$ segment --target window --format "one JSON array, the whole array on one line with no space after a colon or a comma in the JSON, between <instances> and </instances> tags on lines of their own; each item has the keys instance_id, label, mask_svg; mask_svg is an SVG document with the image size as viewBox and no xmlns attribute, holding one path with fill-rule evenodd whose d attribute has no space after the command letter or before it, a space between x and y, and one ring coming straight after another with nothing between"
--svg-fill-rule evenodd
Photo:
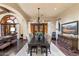
<instances>
[{"instance_id":1,"label":"window","mask_svg":"<svg viewBox=\"0 0 79 59\"><path fill-rule=\"evenodd\" d=\"M11 15L7 15L3 17L0 23L1 23L1 35L3 36L10 35L12 33L16 32L16 28L17 20L15 16Z\"/></svg>"}]
</instances>

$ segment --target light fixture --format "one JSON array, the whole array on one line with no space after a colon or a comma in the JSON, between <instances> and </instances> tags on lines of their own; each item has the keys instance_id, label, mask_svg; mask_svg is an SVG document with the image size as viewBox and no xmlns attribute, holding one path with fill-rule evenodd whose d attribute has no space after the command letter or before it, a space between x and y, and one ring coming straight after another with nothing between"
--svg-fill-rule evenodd
<instances>
[{"instance_id":1,"label":"light fixture","mask_svg":"<svg viewBox=\"0 0 79 59\"><path fill-rule=\"evenodd\" d=\"M57 10L57 8L54 8L54 10Z\"/></svg>"},{"instance_id":2,"label":"light fixture","mask_svg":"<svg viewBox=\"0 0 79 59\"><path fill-rule=\"evenodd\" d=\"M37 19L38 23L40 23L40 19L39 12L40 8L38 8L38 21Z\"/></svg>"}]
</instances>

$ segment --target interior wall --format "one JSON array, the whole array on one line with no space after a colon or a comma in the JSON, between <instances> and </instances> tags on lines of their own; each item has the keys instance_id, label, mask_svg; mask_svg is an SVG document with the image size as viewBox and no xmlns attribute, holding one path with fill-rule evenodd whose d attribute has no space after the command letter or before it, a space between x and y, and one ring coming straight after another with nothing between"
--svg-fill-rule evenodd
<instances>
[{"instance_id":1,"label":"interior wall","mask_svg":"<svg viewBox=\"0 0 79 59\"><path fill-rule=\"evenodd\" d=\"M23 19L22 21L22 17L21 19L18 15L11 13L4 13L6 14L1 14L0 17L0 22L4 16L7 15L14 15L17 19L18 24L19 23L17 26L17 30L18 34L17 33L18 36L17 37L19 40L20 34L23 34L24 35L23 38L26 39L27 33L27 24ZM1 33L0 35L1 37ZM0 29L0 31L1 31L1 30Z\"/></svg>"},{"instance_id":2,"label":"interior wall","mask_svg":"<svg viewBox=\"0 0 79 59\"><path fill-rule=\"evenodd\" d=\"M16 10L21 14L22 14L22 15L25 19L29 19L31 17L25 13L20 7L17 3L4 3L4 6L5 5L9 6ZM3 4L3 3L0 3L1 4ZM14 11L14 13L15 13L15 12Z\"/></svg>"},{"instance_id":3,"label":"interior wall","mask_svg":"<svg viewBox=\"0 0 79 59\"><path fill-rule=\"evenodd\" d=\"M53 20L45 22L42 23L48 23L48 33L51 37L52 33L52 32L56 32L56 20L51 19ZM32 22L28 22L28 33L31 33L30 24L33 23L38 23L35 21L30 21ZM33 19L32 18L32 20L33 20Z\"/></svg>"},{"instance_id":4,"label":"interior wall","mask_svg":"<svg viewBox=\"0 0 79 59\"><path fill-rule=\"evenodd\" d=\"M79 21L79 5L77 5L75 6L70 8L65 11L61 14L59 16L61 19L61 24L74 21Z\"/></svg>"},{"instance_id":5,"label":"interior wall","mask_svg":"<svg viewBox=\"0 0 79 59\"><path fill-rule=\"evenodd\" d=\"M0 6L4 7L12 11L13 13L14 11L14 15L18 18L19 23L20 27L19 25L20 29L20 32L19 37L21 33L22 35L23 33L23 37L25 40L28 34L27 27L27 21L25 21L29 18L27 17L25 18L19 11L18 13L18 9L17 11L14 7L12 8L11 6L13 5L10 5L0 4ZM3 15L4 17L4 14L1 14L0 16L0 20ZM11 16L13 14L12 12ZM7 12L6 14L8 14Z\"/></svg>"},{"instance_id":6,"label":"interior wall","mask_svg":"<svg viewBox=\"0 0 79 59\"><path fill-rule=\"evenodd\" d=\"M53 22L48 22L48 33L51 37L52 33L52 32L56 32L56 21L51 21Z\"/></svg>"},{"instance_id":7,"label":"interior wall","mask_svg":"<svg viewBox=\"0 0 79 59\"><path fill-rule=\"evenodd\" d=\"M79 5L75 5L77 6L72 7L65 11L60 15L59 14L59 18L61 18L60 22L61 24L69 22L78 21L79 21ZM79 38L78 39L78 51L79 49ZM77 36L79 37L79 35Z\"/></svg>"}]
</instances>

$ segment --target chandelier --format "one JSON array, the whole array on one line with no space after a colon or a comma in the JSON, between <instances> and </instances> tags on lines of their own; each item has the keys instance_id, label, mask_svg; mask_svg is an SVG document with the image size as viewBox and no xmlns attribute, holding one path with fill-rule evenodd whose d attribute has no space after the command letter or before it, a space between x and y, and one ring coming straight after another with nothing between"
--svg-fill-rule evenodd
<instances>
[{"instance_id":1,"label":"chandelier","mask_svg":"<svg viewBox=\"0 0 79 59\"><path fill-rule=\"evenodd\" d=\"M40 13L40 8L37 8L37 15L36 13L33 17L34 20L32 20L38 22L36 23L44 22L46 18L43 13Z\"/></svg>"},{"instance_id":2,"label":"chandelier","mask_svg":"<svg viewBox=\"0 0 79 59\"><path fill-rule=\"evenodd\" d=\"M40 8L38 8L38 17L37 22L40 23L40 17L39 12Z\"/></svg>"},{"instance_id":3,"label":"chandelier","mask_svg":"<svg viewBox=\"0 0 79 59\"><path fill-rule=\"evenodd\" d=\"M40 8L38 8L38 12L37 21L38 25L40 22L44 22L46 18L43 13L42 15L40 12Z\"/></svg>"}]
</instances>

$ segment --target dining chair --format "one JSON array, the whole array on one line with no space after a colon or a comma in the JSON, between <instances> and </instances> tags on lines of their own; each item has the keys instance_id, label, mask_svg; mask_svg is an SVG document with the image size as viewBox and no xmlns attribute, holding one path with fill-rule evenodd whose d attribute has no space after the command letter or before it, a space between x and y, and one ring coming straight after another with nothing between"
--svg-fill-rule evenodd
<instances>
[{"instance_id":1,"label":"dining chair","mask_svg":"<svg viewBox=\"0 0 79 59\"><path fill-rule=\"evenodd\" d=\"M29 44L32 39L33 35L32 33L29 33L28 38L28 42ZM29 46L28 48L28 52L26 53L29 53Z\"/></svg>"},{"instance_id":2,"label":"dining chair","mask_svg":"<svg viewBox=\"0 0 79 59\"><path fill-rule=\"evenodd\" d=\"M41 46L41 54L44 53L46 53L46 46Z\"/></svg>"},{"instance_id":3,"label":"dining chair","mask_svg":"<svg viewBox=\"0 0 79 59\"><path fill-rule=\"evenodd\" d=\"M51 42L51 40L52 40L50 35L49 34L45 34L45 38L47 41L49 45L48 49L51 54L50 46Z\"/></svg>"},{"instance_id":4,"label":"dining chair","mask_svg":"<svg viewBox=\"0 0 79 59\"><path fill-rule=\"evenodd\" d=\"M35 46L32 46L30 50L31 53L30 53L32 57L32 53L36 53L37 55L37 48L39 47Z\"/></svg>"},{"instance_id":5,"label":"dining chair","mask_svg":"<svg viewBox=\"0 0 79 59\"><path fill-rule=\"evenodd\" d=\"M31 33L29 33L29 37L28 44L30 42L33 37L33 34Z\"/></svg>"}]
</instances>

